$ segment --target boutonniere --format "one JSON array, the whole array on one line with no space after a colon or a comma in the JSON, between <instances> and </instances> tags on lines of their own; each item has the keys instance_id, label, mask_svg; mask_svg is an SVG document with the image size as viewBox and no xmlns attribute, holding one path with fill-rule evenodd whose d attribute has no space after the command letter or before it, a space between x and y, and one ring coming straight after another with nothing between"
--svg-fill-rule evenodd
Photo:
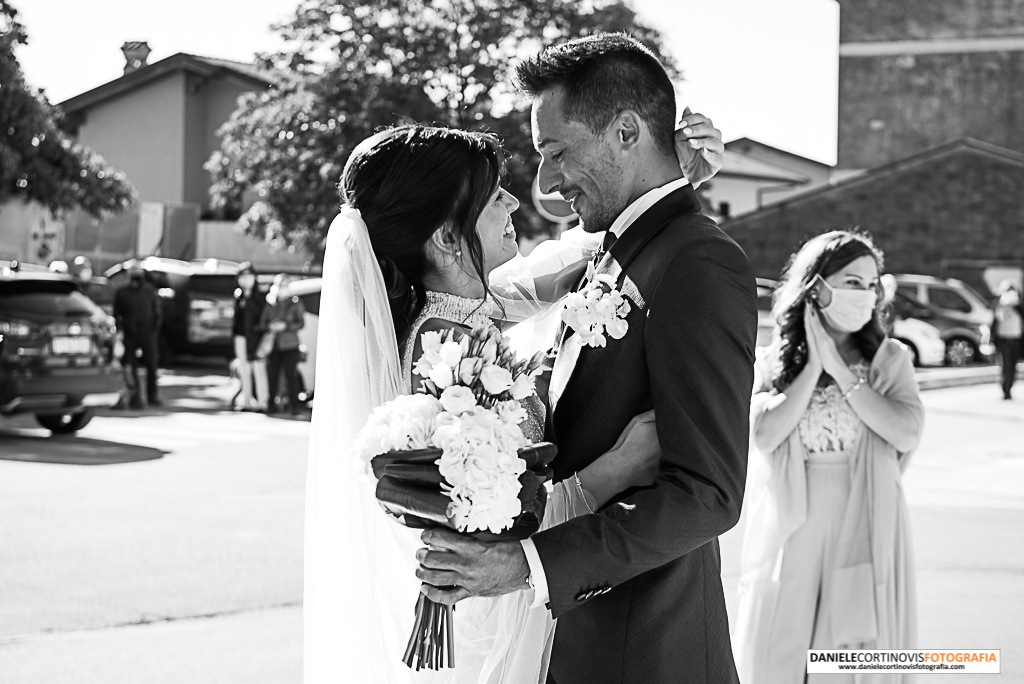
<instances>
[{"instance_id":1,"label":"boutonniere","mask_svg":"<svg viewBox=\"0 0 1024 684\"><path fill-rule=\"evenodd\" d=\"M565 307L561 316L563 321L580 335L582 344L592 347L606 347L606 335L619 340L626 334L628 327L625 319L631 308L631 304L617 288L615 276L607 273L598 274L592 262L587 269L587 285L580 290L569 294L566 298Z\"/></svg>"}]
</instances>

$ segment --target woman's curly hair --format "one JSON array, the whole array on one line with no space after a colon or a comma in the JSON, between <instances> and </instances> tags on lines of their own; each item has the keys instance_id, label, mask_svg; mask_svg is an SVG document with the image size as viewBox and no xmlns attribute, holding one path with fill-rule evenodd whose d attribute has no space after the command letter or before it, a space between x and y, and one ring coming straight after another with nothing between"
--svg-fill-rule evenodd
<instances>
[{"instance_id":1,"label":"woman's curly hair","mask_svg":"<svg viewBox=\"0 0 1024 684\"><path fill-rule=\"evenodd\" d=\"M816 276L828 278L858 258L870 256L874 259L881 274L884 262L884 256L867 234L854 231L831 231L810 239L790 259L782 274L780 282L773 295L773 315L776 325L777 351L776 366L772 379L772 387L779 392L784 391L802 370L807 362L807 345L804 322L804 313L810 287ZM865 359L872 360L887 334L880 316L881 291L879 286L879 303L870 321L852 336Z\"/></svg>"}]
</instances>

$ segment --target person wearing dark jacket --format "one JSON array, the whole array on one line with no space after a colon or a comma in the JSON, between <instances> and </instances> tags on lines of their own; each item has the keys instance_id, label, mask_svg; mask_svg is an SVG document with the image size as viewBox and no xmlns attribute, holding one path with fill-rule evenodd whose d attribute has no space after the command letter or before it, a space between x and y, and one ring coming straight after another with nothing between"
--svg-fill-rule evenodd
<instances>
[{"instance_id":1,"label":"person wearing dark jacket","mask_svg":"<svg viewBox=\"0 0 1024 684\"><path fill-rule=\"evenodd\" d=\"M992 338L997 348L1002 368L1001 386L1005 400L1012 400L1012 390L1016 377L1016 366L1021 357L1024 340L1024 307L1018 287L1012 280L1004 280L998 288L998 296L992 303L993 318L992 331Z\"/></svg>"},{"instance_id":2,"label":"person wearing dark jacket","mask_svg":"<svg viewBox=\"0 0 1024 684\"><path fill-rule=\"evenodd\" d=\"M266 304L266 299L258 288L256 271L249 262L242 262L238 275L238 286L234 295L233 339L235 355L238 363L238 371L241 382L241 410L264 410L268 403L268 380L265 360L257 357L256 352L261 337L266 331L260 327L261 314Z\"/></svg>"},{"instance_id":3,"label":"person wearing dark jacket","mask_svg":"<svg viewBox=\"0 0 1024 684\"><path fill-rule=\"evenodd\" d=\"M267 366L269 390L268 413L277 413L276 401L281 372L285 375L289 399L289 412L293 415L297 413L299 404L299 387L297 369L300 358L298 330L304 327L305 308L299 299L290 292L290 277L285 274L279 274L275 279L266 299L266 304L260 317L260 328L274 334L273 346L267 358Z\"/></svg>"},{"instance_id":4,"label":"person wearing dark jacket","mask_svg":"<svg viewBox=\"0 0 1024 684\"><path fill-rule=\"evenodd\" d=\"M142 408L138 375L139 354L146 368L147 403L154 406L161 406L157 386L158 339L162 319L161 305L155 289L151 283L145 281L143 271L139 263L132 263L128 269L130 280L128 285L122 287L115 293L113 309L117 327L124 339L124 353L123 362L130 370L133 383L131 404L133 408Z\"/></svg>"}]
</instances>

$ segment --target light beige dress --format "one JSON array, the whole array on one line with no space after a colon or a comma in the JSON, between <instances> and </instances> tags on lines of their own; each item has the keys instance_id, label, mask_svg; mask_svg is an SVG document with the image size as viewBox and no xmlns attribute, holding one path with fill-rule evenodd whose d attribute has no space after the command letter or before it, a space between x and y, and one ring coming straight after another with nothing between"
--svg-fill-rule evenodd
<instances>
[{"instance_id":1,"label":"light beige dress","mask_svg":"<svg viewBox=\"0 0 1024 684\"><path fill-rule=\"evenodd\" d=\"M772 453L751 452L744 512L746 523L741 562L740 599L733 639L740 680L746 684L796 684L805 680L806 649L905 649L915 647L916 633L914 580L908 516L900 480L913 450L901 453L865 426L835 386L817 388L796 430ZM924 413L909 354L899 342L885 340L871 363L852 366L854 373L867 378L869 386L889 400L920 439ZM771 396L771 350L765 350L757 358L751 425L755 425ZM906 681L906 674L851 675L844 681L896 683ZM829 682L842 681L839 675L818 675Z\"/></svg>"}]
</instances>

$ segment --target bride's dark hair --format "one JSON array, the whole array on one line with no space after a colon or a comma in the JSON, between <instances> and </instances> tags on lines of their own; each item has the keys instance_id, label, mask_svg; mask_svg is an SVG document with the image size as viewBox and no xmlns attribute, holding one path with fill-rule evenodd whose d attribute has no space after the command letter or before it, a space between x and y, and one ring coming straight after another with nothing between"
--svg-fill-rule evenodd
<instances>
[{"instance_id":1,"label":"bride's dark hair","mask_svg":"<svg viewBox=\"0 0 1024 684\"><path fill-rule=\"evenodd\" d=\"M360 211L365 223L387 287L398 341L402 344L412 324L425 305L426 291L424 280L431 268L424 246L438 228L447 225L453 242L465 244L469 259L487 294L487 279L484 271L482 246L476 231L477 219L498 187L504 168L504 157L498 139L491 134L420 125L403 125L380 131L358 145L348 160L338 187L342 202Z\"/></svg>"},{"instance_id":2,"label":"bride's dark hair","mask_svg":"<svg viewBox=\"0 0 1024 684\"><path fill-rule=\"evenodd\" d=\"M773 296L773 313L779 345L776 366L773 372L772 385L775 390L783 393L807 364L807 347L804 323L805 304L808 300L808 289L817 274L826 279L858 258L872 256L881 274L884 263L883 255L868 235L851 231L831 231L810 239L790 259L782 274L781 280ZM851 335L861 352L868 361L873 359L886 335L877 305L872 319L859 331ZM879 303L883 299L879 288Z\"/></svg>"}]
</instances>

